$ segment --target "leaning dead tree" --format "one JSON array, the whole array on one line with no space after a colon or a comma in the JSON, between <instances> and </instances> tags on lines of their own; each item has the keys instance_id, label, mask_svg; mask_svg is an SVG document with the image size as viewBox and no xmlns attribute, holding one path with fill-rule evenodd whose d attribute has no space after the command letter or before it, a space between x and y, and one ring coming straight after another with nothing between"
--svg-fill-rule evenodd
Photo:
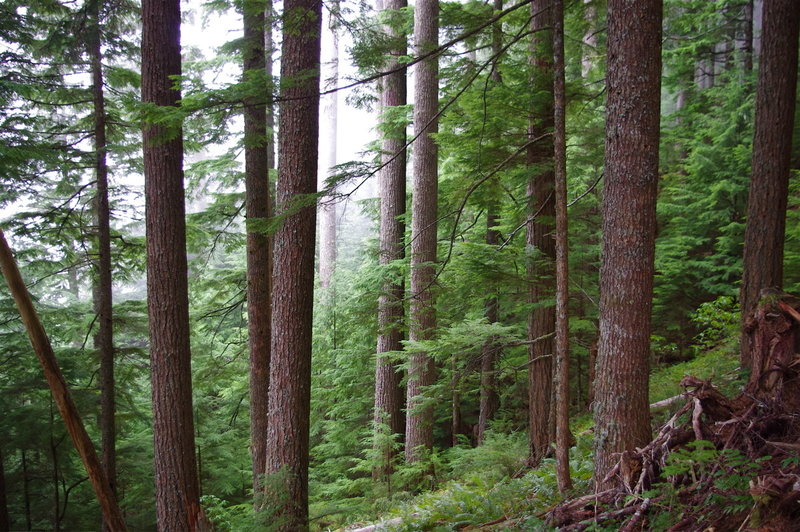
<instances>
[{"instance_id":1,"label":"leaning dead tree","mask_svg":"<svg viewBox=\"0 0 800 532\"><path fill-rule=\"evenodd\" d=\"M681 383L685 390L682 405L660 429L654 439L642 448L620 454L603 481L613 487L604 491L564 502L547 513L548 523L562 531L580 531L600 523L627 531L649 529L659 512L675 504L674 496L682 506L683 515L667 530L698 531L712 528L718 531L753 529L766 530L800 530L800 418L797 414L800 410L800 299L774 290L765 290L753 314L745 318L744 332L754 348L752 371L741 393L729 399L709 381L686 376ZM708 450L709 463L692 465L687 471L678 472L667 466L683 459L693 460L693 451Z\"/></svg>"},{"instance_id":2,"label":"leaning dead tree","mask_svg":"<svg viewBox=\"0 0 800 532\"><path fill-rule=\"evenodd\" d=\"M110 484L100 463L93 444L86 431L78 411L56 360L52 347L36 312L15 260L3 233L0 229L0 267L16 304L32 345L41 365L53 397L67 429L84 465L101 507L104 521L111 531L117 532L127 530Z\"/></svg>"}]
</instances>

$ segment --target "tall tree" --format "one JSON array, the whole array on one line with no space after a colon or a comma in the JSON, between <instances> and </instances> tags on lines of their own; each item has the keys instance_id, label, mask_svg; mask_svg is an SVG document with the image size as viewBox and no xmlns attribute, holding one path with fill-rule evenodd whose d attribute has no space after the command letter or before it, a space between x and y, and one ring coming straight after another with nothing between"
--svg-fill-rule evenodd
<instances>
[{"instance_id":1,"label":"tall tree","mask_svg":"<svg viewBox=\"0 0 800 532\"><path fill-rule=\"evenodd\" d=\"M553 20L554 120L554 179L556 238L556 328L555 346L556 364L556 421L556 467L559 492L564 493L572 487L570 476L569 459L570 438L569 423L570 389L569 382L568 264L568 231L566 181L566 101L564 45L564 9L563 0L553 0Z\"/></svg>"},{"instance_id":2,"label":"tall tree","mask_svg":"<svg viewBox=\"0 0 800 532\"><path fill-rule=\"evenodd\" d=\"M744 271L740 300L743 320L747 320L757 306L760 291L765 288L783 286L783 255L786 213L791 162L792 140L795 113L798 58L798 34L800 30L800 10L795 0L773 0L763 3L763 28L756 98L756 111L751 180L749 191L744 250ZM742 334L741 353L742 368L750 368L752 357L748 337Z\"/></svg>"},{"instance_id":3,"label":"tall tree","mask_svg":"<svg viewBox=\"0 0 800 532\"><path fill-rule=\"evenodd\" d=\"M537 465L545 455L552 440L551 421L553 361L553 335L555 328L555 308L553 304L555 293L554 263L555 259L554 221L555 211L553 162L553 143L547 135L553 131L553 83L552 0L534 0L531 4L532 19L530 28L533 33L531 46L533 106L529 128L529 140L540 139L528 147L526 157L530 178L527 186L529 218L526 229L526 244L532 256L528 260L527 275L529 284L528 301L533 307L528 318L528 346L530 464Z\"/></svg>"},{"instance_id":4,"label":"tall tree","mask_svg":"<svg viewBox=\"0 0 800 532\"><path fill-rule=\"evenodd\" d=\"M319 270L321 287L329 287L335 267L337 252L337 208L334 189L320 202L320 235ZM338 102L339 92L335 91L326 96L327 104L325 111L325 115L327 123L328 151L324 167L324 174L328 173L337 164L338 114ZM332 39L331 53L328 82L331 88L335 88L338 84L339 74L339 30L338 26L339 6L338 0L334 0L328 15L328 25Z\"/></svg>"},{"instance_id":5,"label":"tall tree","mask_svg":"<svg viewBox=\"0 0 800 532\"><path fill-rule=\"evenodd\" d=\"M204 525L204 516L199 503L199 488L194 440L188 300L188 279L185 225L185 202L183 178L183 142L181 124L156 125L147 122L143 126L143 150L144 156L147 264L147 302L149 319L157 521L159 530L196 530ZM142 6L142 99L145 104L161 107L177 107L180 96L174 80L181 72L180 23L180 2L176 0L144 0Z\"/></svg>"},{"instance_id":6,"label":"tall tree","mask_svg":"<svg viewBox=\"0 0 800 532\"><path fill-rule=\"evenodd\" d=\"M499 348L496 342L490 339L483 345L481 355L481 366L479 410L476 441L480 445L484 441L488 422L493 418L499 402L496 387L496 362ZM491 76L492 81L495 86L502 85L502 77L500 71L500 60L503 44L502 23L498 21L492 28L492 50L493 58ZM500 239L500 233L497 228L499 217L498 213L499 203L492 198L487 206L485 243L489 246L498 246ZM492 293L487 299L484 305L484 314L489 324L498 322L498 299L496 293ZM494 0L493 7L495 13L503 10L503 0Z\"/></svg>"},{"instance_id":7,"label":"tall tree","mask_svg":"<svg viewBox=\"0 0 800 532\"><path fill-rule=\"evenodd\" d=\"M655 230L656 226L655 211L658 180L660 101L662 2L658 0L608 0L608 41L605 178L603 194L603 237L600 279L600 314L595 397L595 485L598 491L608 484L605 480L617 453L644 445L650 438L648 391L649 360Z\"/></svg>"},{"instance_id":8,"label":"tall tree","mask_svg":"<svg viewBox=\"0 0 800 532\"><path fill-rule=\"evenodd\" d=\"M1 448L0 451L0 532L8 532L11 528L11 524L7 501L5 475L4 462L3 464L4 456Z\"/></svg>"},{"instance_id":9,"label":"tall tree","mask_svg":"<svg viewBox=\"0 0 800 532\"><path fill-rule=\"evenodd\" d=\"M390 23L407 5L407 0L387 0L382 14L390 21L384 27L384 31L393 39L394 45L384 68L392 72L380 80L380 103L384 118L381 126L384 137L382 141L381 152L382 168L379 175L380 201L379 265L386 266L404 258L404 245L406 201L406 122L399 124L389 118L393 110L407 103L406 69L398 68L398 58L406 55L405 35L396 24ZM378 431L388 427L388 434L376 434L375 445L381 461L374 475L376 479L386 478L391 472L395 453L392 440L403 432L401 370L393 359L383 353L402 351L402 331L404 312L403 297L404 283L395 275L387 274L378 303L378 330L375 380L374 421Z\"/></svg>"},{"instance_id":10,"label":"tall tree","mask_svg":"<svg viewBox=\"0 0 800 532\"><path fill-rule=\"evenodd\" d=\"M112 277L111 244L106 133L106 115L105 106L102 43L102 23L101 16L104 4L103 0L90 0L89 6L90 16L90 28L89 51L92 73L92 86L94 113L94 138L96 187L95 206L97 226L97 236L96 279L94 289L94 302L98 325L97 333L94 340L100 354L101 413L100 418L102 460L108 481L116 495L116 450L114 357L112 307Z\"/></svg>"},{"instance_id":11,"label":"tall tree","mask_svg":"<svg viewBox=\"0 0 800 532\"><path fill-rule=\"evenodd\" d=\"M274 237L273 306L266 472L268 495L280 494L280 498L271 497L276 507L271 510L278 528L284 530L302 530L308 527L308 487L311 356L316 210L309 200L316 190L318 144L321 2L314 0L289 0L284 3L278 145L277 213L282 219Z\"/></svg>"},{"instance_id":12,"label":"tall tree","mask_svg":"<svg viewBox=\"0 0 800 532\"><path fill-rule=\"evenodd\" d=\"M433 337L436 324L435 303L433 292L437 241L438 151L433 136L438 132L438 56L434 55L418 63L415 70L414 117L414 132L418 137L414 144L413 170L411 257L411 300L409 330L409 338L413 341L429 340ZM416 462L420 457L419 448L431 449L433 442L433 410L431 404L423 405L423 394L428 386L433 385L435 369L433 360L426 352L415 352L410 355L408 370L406 439L405 456L407 462ZM415 6L414 21L414 54L419 56L435 48L438 43L438 28L439 6L437 0L419 0Z\"/></svg>"},{"instance_id":13,"label":"tall tree","mask_svg":"<svg viewBox=\"0 0 800 532\"><path fill-rule=\"evenodd\" d=\"M271 328L271 276L272 270L270 240L265 228L271 213L269 174L272 163L270 155L272 141L267 122L272 106L267 103L271 96L271 88L263 83L265 73L269 84L271 74L271 60L266 59L269 52L265 46L265 31L271 36L271 28L265 28L266 13L272 4L264 0L247 0L242 4L244 32L243 67L243 81L249 85L244 103L244 127L247 239L247 303L249 344L251 447L254 495L257 507L260 503L260 478L265 474Z\"/></svg>"}]
</instances>

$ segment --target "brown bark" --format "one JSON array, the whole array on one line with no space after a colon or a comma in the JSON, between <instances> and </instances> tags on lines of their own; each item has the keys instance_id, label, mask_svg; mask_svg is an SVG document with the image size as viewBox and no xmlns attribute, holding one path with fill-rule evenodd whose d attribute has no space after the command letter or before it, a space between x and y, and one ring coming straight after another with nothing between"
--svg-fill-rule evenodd
<instances>
[{"instance_id":1,"label":"brown bark","mask_svg":"<svg viewBox=\"0 0 800 532\"><path fill-rule=\"evenodd\" d=\"M569 416L570 398L569 379L568 274L568 232L566 176L566 124L565 120L566 104L564 44L564 11L563 0L553 0L554 98L554 180L556 239L556 366L556 466L558 489L563 494L572 487L569 464L569 452L571 435L569 427Z\"/></svg>"},{"instance_id":2,"label":"brown bark","mask_svg":"<svg viewBox=\"0 0 800 532\"><path fill-rule=\"evenodd\" d=\"M149 315L157 523L160 530L197 530L205 526L205 518L199 503L199 489L194 440L188 301L188 273L186 252L182 130L179 125L159 126L144 124L143 130L146 218L148 317ZM142 5L142 101L160 106L177 106L181 92L174 89L173 77L181 74L180 25L180 6L177 0L162 1L145 0Z\"/></svg>"},{"instance_id":3,"label":"brown bark","mask_svg":"<svg viewBox=\"0 0 800 532\"><path fill-rule=\"evenodd\" d=\"M402 327L404 315L403 297L404 283L392 278L384 281L381 294L378 301L378 327L376 373L375 377L374 420L377 427L386 426L392 438L402 434L404 422L402 411L403 398L400 383L402 373L397 364L382 354L394 351L402 351ZM385 166L379 174L380 208L379 264L386 266L397 260L404 258L404 245L406 202L406 129L405 124L390 131L384 126L384 138L382 142L382 162ZM384 112L395 106L406 105L406 70L399 70L384 77L380 83L380 104ZM388 440L377 434L376 449L382 446L380 466L372 473L375 479L386 479L391 474L396 453ZM398 46L391 54L391 58L384 68L392 70L398 66L396 58L406 54L406 46ZM383 9L396 11L407 7L407 0L387 0ZM384 31L394 38L401 37L400 31L387 26Z\"/></svg>"},{"instance_id":4,"label":"brown bark","mask_svg":"<svg viewBox=\"0 0 800 532\"><path fill-rule=\"evenodd\" d=\"M414 132L419 135L414 145L413 168L411 267L411 300L409 334L411 341L426 340L432 338L436 324L435 303L432 289L435 281L435 267L437 240L438 149L431 135L438 131L438 57L434 56L418 63L415 72ZM407 413L405 457L407 462L416 462L419 458L418 448L431 449L433 441L433 406L421 406L423 392L435 381L435 370L433 361L424 351L410 354L409 373L407 387ZM434 0L421 0L415 5L414 52L419 55L436 48L438 42L438 2Z\"/></svg>"},{"instance_id":5,"label":"brown bark","mask_svg":"<svg viewBox=\"0 0 800 532\"><path fill-rule=\"evenodd\" d=\"M273 302L267 454L267 498L276 528L283 530L303 530L308 528L308 484L311 357L316 211L314 204L298 207L295 203L316 192L318 142L321 3L313 0L288 0L284 5L281 75L282 84L279 117L279 158L277 196L278 214L284 218L274 237Z\"/></svg>"},{"instance_id":6,"label":"brown bark","mask_svg":"<svg viewBox=\"0 0 800 532\"><path fill-rule=\"evenodd\" d=\"M329 287L335 268L337 256L337 207L335 199L336 188L332 188L331 193L323 198L320 204L320 231L319 270L321 286L325 288ZM325 164L325 173L329 172L337 163L338 113L338 101L339 91L326 95L327 104L326 113L328 144L327 160ZM332 54L330 60L328 83L331 88L338 87L339 69L339 32L335 18L339 10L338 0L333 1L329 15L329 26L332 36Z\"/></svg>"},{"instance_id":7,"label":"brown bark","mask_svg":"<svg viewBox=\"0 0 800 532\"><path fill-rule=\"evenodd\" d=\"M0 449L0 532L9 532L11 528L10 517L8 510L6 491L5 475L2 449Z\"/></svg>"},{"instance_id":8,"label":"brown bark","mask_svg":"<svg viewBox=\"0 0 800 532\"><path fill-rule=\"evenodd\" d=\"M744 248L744 272L740 298L743 322L753 313L758 303L759 292L764 288L781 287L783 278L783 250L784 242L796 94L798 57L798 34L800 27L800 11L796 0L775 0L764 3L762 41L756 98L756 109L752 167ZM751 369L751 347L747 335L741 336L741 363L743 369Z\"/></svg>"},{"instance_id":9,"label":"brown bark","mask_svg":"<svg viewBox=\"0 0 800 532\"><path fill-rule=\"evenodd\" d=\"M476 429L476 444L481 445L484 441L488 422L493 418L499 403L496 387L496 374L495 367L499 348L493 340L488 340L482 348L481 361L479 411L479 417ZM492 29L492 52L494 57L491 75L492 82L498 86L503 82L499 68L500 64L499 59L502 53L502 23L496 23ZM500 235L496 227L498 223L497 204L493 200L487 208L487 222L485 242L489 246L495 246L499 243ZM498 299L494 294L486 300L484 307L485 317L489 323L496 323L498 319ZM495 13L503 10L503 0L494 0L493 6Z\"/></svg>"},{"instance_id":10,"label":"brown bark","mask_svg":"<svg viewBox=\"0 0 800 532\"><path fill-rule=\"evenodd\" d=\"M247 234L247 300L249 347L251 450L253 465L253 490L257 508L261 499L260 479L265 474L271 326L271 260L270 239L265 226L271 214L269 175L270 165L269 149L272 141L267 129L268 106L264 101L264 95L269 95L269 87L263 87L263 94L247 98L244 103L245 170ZM266 71L267 65L264 37L265 27L265 2L261 0L247 0L242 6L245 43L243 57L243 78L256 77L257 71Z\"/></svg>"},{"instance_id":11,"label":"brown bark","mask_svg":"<svg viewBox=\"0 0 800 532\"><path fill-rule=\"evenodd\" d=\"M98 329L94 340L100 356L100 373L101 409L100 420L102 463L112 490L116 495L116 451L114 354L112 304L113 306L111 248L106 131L106 119L102 62L101 21L100 17L103 1L98 0L90 3L93 24L91 29L90 50L94 112L94 138L96 189L95 206L97 221L97 256L96 260L97 272L94 289L95 311L97 315ZM105 523L105 529L110 528Z\"/></svg>"},{"instance_id":12,"label":"brown bark","mask_svg":"<svg viewBox=\"0 0 800 532\"><path fill-rule=\"evenodd\" d=\"M496 386L496 362L500 348L494 341L490 340L483 345L481 356L481 369L479 415L476 438L478 446L484 442L488 423L493 418L499 404ZM486 245L495 246L499 243L500 235L496 228L498 221L495 205L491 205L487 212ZM489 323L496 323L498 319L498 298L492 294L485 303L485 317Z\"/></svg>"},{"instance_id":13,"label":"brown bark","mask_svg":"<svg viewBox=\"0 0 800 532\"><path fill-rule=\"evenodd\" d=\"M0 267L8 285L28 334L32 345L41 365L53 398L63 419L68 432L83 463L103 513L104 520L111 530L118 531L126 530L116 499L99 460L92 442L87 433L57 362L48 338L33 306L31 299L4 235L0 229Z\"/></svg>"},{"instance_id":14,"label":"brown bark","mask_svg":"<svg viewBox=\"0 0 800 532\"><path fill-rule=\"evenodd\" d=\"M658 168L662 0L610 0L608 7L608 46L605 178L603 197L603 237L600 279L601 295L595 405L595 486L598 491L605 487L604 478L616 460L614 454L647 444L651 437L648 404L648 386L656 204Z\"/></svg>"},{"instance_id":15,"label":"brown bark","mask_svg":"<svg viewBox=\"0 0 800 532\"><path fill-rule=\"evenodd\" d=\"M555 210L553 160L553 143L546 139L530 146L527 151L527 163L531 175L527 188L530 216L537 214L526 225L526 245L531 255L527 267L527 274L529 282L528 303L534 306L528 317L528 341L554 333L555 327L555 308L552 302L555 293L554 262L555 258L554 223ZM531 24L533 35L531 55L533 68L532 83L534 93L538 94L529 127L529 140L539 137L553 131L553 82L551 14L552 0L536 0L530 5L533 16ZM530 464L536 466L546 454L551 441L550 416L552 398L553 352L553 339L548 339L530 344L528 351Z\"/></svg>"}]
</instances>

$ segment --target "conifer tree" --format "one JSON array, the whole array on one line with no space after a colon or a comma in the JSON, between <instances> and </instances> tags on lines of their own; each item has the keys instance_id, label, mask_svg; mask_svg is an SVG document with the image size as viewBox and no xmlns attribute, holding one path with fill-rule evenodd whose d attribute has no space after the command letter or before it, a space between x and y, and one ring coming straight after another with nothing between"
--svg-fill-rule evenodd
<instances>
[{"instance_id":1,"label":"conifer tree","mask_svg":"<svg viewBox=\"0 0 800 532\"><path fill-rule=\"evenodd\" d=\"M147 282L153 409L153 422L157 520L159 530L197 530L205 527L205 517L200 506L197 464L195 454L192 394L189 312L183 174L183 143L181 127L173 123L170 127L148 124L143 125L147 252ZM174 77L181 74L180 23L181 17L179 1L144 0L142 8L142 101L161 108L177 106L181 93L174 88Z\"/></svg>"},{"instance_id":2,"label":"conifer tree","mask_svg":"<svg viewBox=\"0 0 800 532\"><path fill-rule=\"evenodd\" d=\"M438 56L432 56L418 63L415 72L414 132L418 137L414 144L411 252L411 301L409 331L410 341L430 340L435 333L436 322L435 303L433 292L437 241L438 151L432 136L438 131ZM430 404L424 405L423 396L426 388L435 383L435 369L433 360L426 352L412 352L408 368L406 438L405 457L407 462L419 461L420 449L431 450L433 443L433 410ZM438 45L438 24L439 8L437 0L421 0L415 5L414 51L417 56L433 50Z\"/></svg>"},{"instance_id":3,"label":"conifer tree","mask_svg":"<svg viewBox=\"0 0 800 532\"><path fill-rule=\"evenodd\" d=\"M100 352L101 412L100 416L102 460L106 475L112 489L116 494L116 445L114 357L112 303L112 275L111 242L106 131L106 116L105 105L102 44L102 24L101 15L104 5L103 0L90 0L89 6L90 16L90 28L89 51L92 73L92 85L94 116L94 139L96 192L95 203L97 226L97 266L96 283L94 287L94 302L97 315L98 329L95 339L96 345Z\"/></svg>"},{"instance_id":4,"label":"conifer tree","mask_svg":"<svg viewBox=\"0 0 800 532\"><path fill-rule=\"evenodd\" d=\"M620 452L644 446L650 439L648 388L655 228L655 211L658 179L660 102L662 3L658 0L610 0L608 7L608 43L605 180L603 194L603 237L600 279L600 333L597 360L595 403L595 488L600 491L610 484L606 476Z\"/></svg>"},{"instance_id":5,"label":"conifer tree","mask_svg":"<svg viewBox=\"0 0 800 532\"><path fill-rule=\"evenodd\" d=\"M532 39L531 60L533 68L532 79L534 108L530 112L529 141L537 140L528 147L526 158L530 173L527 191L529 204L526 234L527 252L532 254L527 266L529 288L528 302L533 308L528 318L529 364L528 368L530 459L531 465L537 465L546 454L554 435L553 426L551 422L553 365L553 334L555 330L555 308L552 301L555 295L554 263L555 259L554 220L555 210L553 160L553 144L550 136L553 126L552 0L536 0L531 3L532 19L531 23Z\"/></svg>"},{"instance_id":6,"label":"conifer tree","mask_svg":"<svg viewBox=\"0 0 800 532\"><path fill-rule=\"evenodd\" d=\"M270 154L272 148L271 133L268 129L267 118L271 111L271 87L262 85L259 90L250 86L244 104L245 165L247 236L247 301L249 342L251 446L253 469L253 488L256 504L260 504L260 479L265 473L271 329L271 240L266 231L266 223L271 214L269 171L272 165ZM261 0L248 0L243 3L244 44L243 57L244 81L255 84L264 79L265 72L271 74L271 59L266 59L271 50L265 50L265 31L271 33L271 28L265 25L266 13L271 7L271 3Z\"/></svg>"},{"instance_id":7,"label":"conifer tree","mask_svg":"<svg viewBox=\"0 0 800 532\"><path fill-rule=\"evenodd\" d=\"M744 251L744 272L740 297L742 319L746 321L756 308L761 290L766 288L783 287L783 254L788 193L792 151L792 136L795 115L798 57L798 35L800 31L800 8L795 0L775 0L764 3L762 44L759 65L752 167L748 204ZM751 348L747 335L742 334L741 351L742 369L749 369L752 362Z\"/></svg>"},{"instance_id":8,"label":"conifer tree","mask_svg":"<svg viewBox=\"0 0 800 532\"><path fill-rule=\"evenodd\" d=\"M308 199L316 190L318 145L321 3L315 0L290 0L284 3L279 120L277 210L281 223L274 237L273 303L266 474L267 502L271 504L269 520L280 530L305 530L308 526L308 486L311 360L316 210L314 205L307 205Z\"/></svg>"},{"instance_id":9,"label":"conifer tree","mask_svg":"<svg viewBox=\"0 0 800 532\"><path fill-rule=\"evenodd\" d=\"M400 385L401 371L396 363L383 353L402 351L402 330L404 313L403 298L403 283L391 275L384 281L378 303L378 324L377 355L375 377L374 421L379 432L388 427L389 434L376 434L375 445L381 462L374 472L375 479L384 479L391 473L394 456L394 446L390 440L401 434L403 429L402 404L402 391ZM385 118L382 125L384 137L381 149L381 161L384 166L379 173L380 189L380 235L379 264L387 266L404 257L404 244L406 201L406 123L397 124ZM394 71L380 80L380 100L383 117L389 117L398 106L406 105L406 70L399 67L397 58L406 54L405 36L395 24L385 24L384 30L395 42L384 69ZM396 19L399 12L408 5L406 0L387 0L382 14L389 20Z\"/></svg>"}]
</instances>

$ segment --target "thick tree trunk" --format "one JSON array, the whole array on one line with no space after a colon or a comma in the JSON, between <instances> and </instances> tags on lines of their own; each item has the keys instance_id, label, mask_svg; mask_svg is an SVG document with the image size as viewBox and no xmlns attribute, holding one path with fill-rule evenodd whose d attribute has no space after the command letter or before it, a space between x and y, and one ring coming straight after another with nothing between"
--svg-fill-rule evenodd
<instances>
[{"instance_id":1,"label":"thick tree trunk","mask_svg":"<svg viewBox=\"0 0 800 532\"><path fill-rule=\"evenodd\" d=\"M555 258L554 221L555 212L553 160L553 144L550 138L545 138L527 148L527 162L531 177L528 183L529 220L526 230L526 244L533 256L529 258L527 269L529 286L528 303L533 306L528 322L528 341L554 333L555 327L555 308L552 302L555 292L554 262ZM553 124L552 18L552 0L534 0L531 5L533 17L531 24L533 36L531 53L533 70L532 85L536 95L529 128L529 138L533 139L552 132ZM530 464L536 466L546 454L551 441L550 418L552 395L553 361L553 340L549 338L528 345Z\"/></svg>"},{"instance_id":2,"label":"thick tree trunk","mask_svg":"<svg viewBox=\"0 0 800 532\"><path fill-rule=\"evenodd\" d=\"M378 322L377 355L375 380L374 421L380 432L388 428L388 434L376 434L375 448L380 451L381 463L373 473L373 478L386 480L393 470L393 463L396 455L392 442L403 430L401 371L397 364L382 354L402 350L402 330L404 314L403 297L404 283L392 275L384 281L378 303ZM389 130L385 124L381 159L384 166L379 175L380 206L379 264L385 266L404 258L404 245L406 202L406 124ZM379 97L384 114L394 107L406 104L406 69L388 75L381 80ZM396 58L406 54L405 45L391 51L391 59L385 64L385 69L392 70L398 66ZM407 0L387 0L383 8L390 13L406 8ZM392 37L401 37L401 33L390 25L383 30Z\"/></svg>"},{"instance_id":3,"label":"thick tree trunk","mask_svg":"<svg viewBox=\"0 0 800 532\"><path fill-rule=\"evenodd\" d=\"M181 125L159 126L145 124L143 129L146 217L148 313L149 317L157 523L160 530L197 530L205 527L205 518L199 503L199 489L194 440L188 300L188 274L185 234L185 203L183 179L183 146ZM174 76L181 75L180 22L180 6L177 0L144 0L142 7L142 98L144 102L161 106L177 106L181 93L174 89Z\"/></svg>"},{"instance_id":4,"label":"thick tree trunk","mask_svg":"<svg viewBox=\"0 0 800 532\"><path fill-rule=\"evenodd\" d=\"M796 98L798 55L798 34L800 27L800 9L796 0L771 0L764 3L762 47L759 66L752 167L744 248L744 272L740 298L743 322L747 320L757 307L760 290L766 288L783 286L783 252L785 232L785 223L791 162L792 138ZM741 363L743 369L750 369L752 347L748 338L744 333L741 337Z\"/></svg>"},{"instance_id":5,"label":"thick tree trunk","mask_svg":"<svg viewBox=\"0 0 800 532\"><path fill-rule=\"evenodd\" d=\"M647 444L651 436L649 416L648 388L656 203L658 170L662 0L610 0L608 6L608 45L605 185L603 195L603 238L600 279L601 298L595 404L595 486L598 491L605 487L603 480L615 461L614 454Z\"/></svg>"},{"instance_id":6,"label":"thick tree trunk","mask_svg":"<svg viewBox=\"0 0 800 532\"><path fill-rule=\"evenodd\" d=\"M112 306L113 302L109 196L108 191L108 179L104 82L102 66L101 33L101 24L102 0L91 2L93 25L91 30L90 49L94 111L94 135L96 190L95 206L97 221L97 274L94 289L95 311L97 315L98 329L94 340L100 356L100 375L101 405L100 421L102 462L112 490L116 494L116 452L114 355ZM109 525L104 522L104 528L108 531Z\"/></svg>"},{"instance_id":7,"label":"thick tree trunk","mask_svg":"<svg viewBox=\"0 0 800 532\"><path fill-rule=\"evenodd\" d=\"M564 46L564 11L563 0L553 0L554 98L554 179L556 238L556 383L556 469L559 492L564 493L572 487L569 464L569 452L571 436L569 425L570 392L569 385L569 344L568 309L569 292L568 285L568 232L566 174L566 124L565 120L566 104Z\"/></svg>"},{"instance_id":8,"label":"thick tree trunk","mask_svg":"<svg viewBox=\"0 0 800 532\"><path fill-rule=\"evenodd\" d=\"M256 509L263 498L260 488L260 479L265 474L271 326L271 258L270 239L265 226L271 214L270 186L269 182L271 135L267 130L268 101L271 97L269 87L264 87L259 95L253 95L244 101L245 170L247 234L247 300L249 348L251 448L253 467L253 487ZM258 71L267 71L265 40L265 0L248 0L242 5L245 44L243 54L244 79L252 78L259 79Z\"/></svg>"},{"instance_id":9,"label":"thick tree trunk","mask_svg":"<svg viewBox=\"0 0 800 532\"><path fill-rule=\"evenodd\" d=\"M320 238L319 265L320 285L325 288L329 287L335 268L337 256L337 207L335 197L336 188L320 202ZM326 95L327 104L325 117L327 122L328 153L323 173L323 180L337 163L338 113L338 101L339 91ZM330 89L338 86L339 72L339 32L335 18L338 13L338 1L334 0L329 16L329 27L332 37L332 45L328 81ZM332 296L329 301L333 303Z\"/></svg>"},{"instance_id":10,"label":"thick tree trunk","mask_svg":"<svg viewBox=\"0 0 800 532\"><path fill-rule=\"evenodd\" d=\"M279 119L279 158L277 196L278 214L284 218L274 237L273 302L267 454L267 500L273 524L280 530L303 530L308 528L308 486L310 397L316 210L314 205L297 208L295 202L307 200L307 195L316 193L318 142L321 3L313 0L287 0L284 5L281 74L282 83Z\"/></svg>"},{"instance_id":11,"label":"thick tree trunk","mask_svg":"<svg viewBox=\"0 0 800 532\"><path fill-rule=\"evenodd\" d=\"M127 530L113 492L98 458L93 444L87 433L57 362L48 338L33 306L31 299L4 235L0 229L0 267L14 299L34 350L42 367L47 382L62 418L83 463L103 512L103 518L112 530L119 531ZM25 468L25 457L23 453L23 468Z\"/></svg>"},{"instance_id":12,"label":"thick tree trunk","mask_svg":"<svg viewBox=\"0 0 800 532\"><path fill-rule=\"evenodd\" d=\"M435 281L435 268L437 240L438 150L432 137L438 130L438 57L431 57L417 64L415 74L414 132L419 135L414 145L413 168L411 267L411 300L409 334L411 341L429 340L433 337L436 324L435 303L432 289ZM433 441L433 410L431 406L421 406L423 393L435 380L434 362L426 352L414 352L410 356L407 390L407 413L405 458L408 463L419 460L419 448L431 450ZM438 18L439 8L437 0L419 0L415 7L414 50L416 55L420 55L436 47L438 43Z\"/></svg>"}]
</instances>

